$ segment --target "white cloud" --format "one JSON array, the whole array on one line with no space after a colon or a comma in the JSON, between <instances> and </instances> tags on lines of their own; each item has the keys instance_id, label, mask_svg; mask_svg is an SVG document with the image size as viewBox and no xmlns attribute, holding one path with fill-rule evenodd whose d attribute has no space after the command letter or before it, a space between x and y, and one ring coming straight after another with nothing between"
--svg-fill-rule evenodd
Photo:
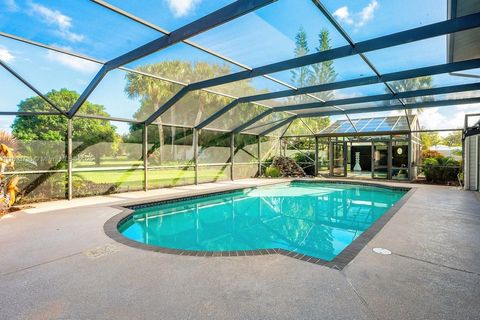
<instances>
[{"instance_id":1,"label":"white cloud","mask_svg":"<svg viewBox=\"0 0 480 320\"><path fill-rule=\"evenodd\" d=\"M53 51L47 51L47 59L57 62L69 68L85 73L93 73L98 71L99 65L93 62L57 52Z\"/></svg>"},{"instance_id":2,"label":"white cloud","mask_svg":"<svg viewBox=\"0 0 480 320\"><path fill-rule=\"evenodd\" d=\"M16 0L4 0L5 5L8 11L15 12L19 10L19 8L15 1Z\"/></svg>"},{"instance_id":3,"label":"white cloud","mask_svg":"<svg viewBox=\"0 0 480 320\"><path fill-rule=\"evenodd\" d=\"M360 27L364 25L374 17L374 12L378 7L378 3L376 0L372 0L366 7L364 7L360 13L360 18L355 26Z\"/></svg>"},{"instance_id":4,"label":"white cloud","mask_svg":"<svg viewBox=\"0 0 480 320\"><path fill-rule=\"evenodd\" d=\"M446 115L440 112L440 108L436 107L437 108L425 108L422 112L418 114L419 122L422 127L426 129L441 129L462 128L464 123L464 118L465 114L459 110L454 110L452 115Z\"/></svg>"},{"instance_id":5,"label":"white cloud","mask_svg":"<svg viewBox=\"0 0 480 320\"><path fill-rule=\"evenodd\" d=\"M379 7L377 0L373 0L359 12L352 14L347 6L344 6L337 9L333 14L338 20L349 25L353 25L355 28L355 30L363 26L368 22L373 19L375 11Z\"/></svg>"},{"instance_id":6,"label":"white cloud","mask_svg":"<svg viewBox=\"0 0 480 320\"><path fill-rule=\"evenodd\" d=\"M341 21L342 21L350 25L352 25L354 22L352 18L351 19L351 15L347 6L343 6L336 10L333 14L336 17Z\"/></svg>"},{"instance_id":7,"label":"white cloud","mask_svg":"<svg viewBox=\"0 0 480 320\"><path fill-rule=\"evenodd\" d=\"M4 47L0 46L0 60L1 60L5 62L10 62L14 60L14 57L8 49Z\"/></svg>"},{"instance_id":8,"label":"white cloud","mask_svg":"<svg viewBox=\"0 0 480 320\"><path fill-rule=\"evenodd\" d=\"M46 7L32 2L30 3L31 11L32 15L40 17L44 23L53 27L57 28L57 32L64 38L72 42L79 42L84 40L84 35L78 34L71 31L72 26L72 18L61 13L60 11L51 9Z\"/></svg>"},{"instance_id":9,"label":"white cloud","mask_svg":"<svg viewBox=\"0 0 480 320\"><path fill-rule=\"evenodd\" d=\"M166 0L167 3L170 9L176 18L177 17L182 17L187 15L192 11L194 10L197 5L202 1L200 0Z\"/></svg>"}]
</instances>

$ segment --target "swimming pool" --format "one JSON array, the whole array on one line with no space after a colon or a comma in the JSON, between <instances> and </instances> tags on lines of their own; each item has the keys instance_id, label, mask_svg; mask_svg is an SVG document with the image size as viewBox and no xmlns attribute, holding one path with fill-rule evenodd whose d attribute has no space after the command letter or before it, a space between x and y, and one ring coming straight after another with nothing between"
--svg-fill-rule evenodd
<instances>
[{"instance_id":1,"label":"swimming pool","mask_svg":"<svg viewBox=\"0 0 480 320\"><path fill-rule=\"evenodd\" d=\"M279 184L166 202L132 207L133 213L118 223L118 230L125 238L153 247L199 252L246 252L277 249L327 261L331 261L368 229L406 194L408 189L381 187L355 184L293 181L287 184Z\"/></svg>"}]
</instances>

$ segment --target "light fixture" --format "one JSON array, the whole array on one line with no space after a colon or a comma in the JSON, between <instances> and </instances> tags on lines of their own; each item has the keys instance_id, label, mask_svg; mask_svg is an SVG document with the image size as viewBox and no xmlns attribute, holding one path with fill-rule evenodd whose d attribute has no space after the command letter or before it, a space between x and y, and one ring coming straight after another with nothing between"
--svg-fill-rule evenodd
<instances>
[{"instance_id":1,"label":"light fixture","mask_svg":"<svg viewBox=\"0 0 480 320\"><path fill-rule=\"evenodd\" d=\"M403 149L401 148L397 148L397 154L401 155L403 153Z\"/></svg>"}]
</instances>

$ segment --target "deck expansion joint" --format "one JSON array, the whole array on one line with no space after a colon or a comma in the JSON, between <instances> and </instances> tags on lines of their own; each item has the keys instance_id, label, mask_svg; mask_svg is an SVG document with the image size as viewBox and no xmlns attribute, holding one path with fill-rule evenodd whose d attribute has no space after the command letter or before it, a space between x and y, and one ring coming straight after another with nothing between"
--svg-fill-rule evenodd
<instances>
[{"instance_id":1,"label":"deck expansion joint","mask_svg":"<svg viewBox=\"0 0 480 320\"><path fill-rule=\"evenodd\" d=\"M2 276L6 276L20 272L35 268L41 266L49 264L55 262L70 258L74 256L83 254L83 252L81 251L75 253L57 258L50 260L46 261L36 264L26 267L16 270L15 270L0 274L0 278Z\"/></svg>"},{"instance_id":2,"label":"deck expansion joint","mask_svg":"<svg viewBox=\"0 0 480 320\"><path fill-rule=\"evenodd\" d=\"M432 265L449 269L455 271L471 274L478 276L480 276L480 273L475 272L463 269L453 267L438 263L437 263L419 258L414 257L406 255L393 252L392 251L392 255L398 256L404 258L413 260L425 263Z\"/></svg>"}]
</instances>

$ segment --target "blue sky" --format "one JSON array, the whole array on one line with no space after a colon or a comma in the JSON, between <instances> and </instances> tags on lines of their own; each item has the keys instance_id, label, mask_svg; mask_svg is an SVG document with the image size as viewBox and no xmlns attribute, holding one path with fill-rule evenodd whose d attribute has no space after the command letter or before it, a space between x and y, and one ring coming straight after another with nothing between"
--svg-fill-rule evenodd
<instances>
[{"instance_id":1,"label":"blue sky","mask_svg":"<svg viewBox=\"0 0 480 320\"><path fill-rule=\"evenodd\" d=\"M113 58L158 37L159 33L144 27L87 0L0 0L0 30L9 33L104 60ZM295 36L301 26L306 31L311 52L316 49L318 31L326 28L330 34L332 47L346 45L345 41L328 22L310 0L280 0L272 4L219 27L194 37L192 41L218 52L243 64L253 67L292 58L295 45ZM447 12L447 0L402 1L379 0L323 0L324 4L356 42L428 24L445 20ZM45 93L53 89L67 88L81 92L99 68L97 64L0 37L0 57ZM109 0L110 3L171 31L233 1L193 0L143 0L140 7L138 0ZM446 62L446 37L439 37L402 46L372 52L367 55L381 73L390 72ZM106 77L90 100L105 105L107 111L113 116L130 118L140 103L127 98L123 91L125 85L124 72L116 71ZM433 128L460 126L465 111L480 112L479 105L428 109L421 118L421 123L426 127ZM177 59L223 63L219 59L184 44L178 44L128 65L132 67L142 64ZM0 111L15 111L18 102L33 94L2 69L0 73L1 89ZM335 60L334 64L340 81L374 74L358 56ZM335 94L337 98L383 93L383 86L367 86L359 88L339 91ZM443 75L434 78L435 86L471 82L471 79ZM253 80L253 84L259 89L274 91L283 89L277 84L261 78ZM290 72L286 71L272 75L283 81L290 82ZM5 118L0 120L0 128L7 128L12 121ZM238 67L231 65L232 71L239 71Z\"/></svg>"}]
</instances>

